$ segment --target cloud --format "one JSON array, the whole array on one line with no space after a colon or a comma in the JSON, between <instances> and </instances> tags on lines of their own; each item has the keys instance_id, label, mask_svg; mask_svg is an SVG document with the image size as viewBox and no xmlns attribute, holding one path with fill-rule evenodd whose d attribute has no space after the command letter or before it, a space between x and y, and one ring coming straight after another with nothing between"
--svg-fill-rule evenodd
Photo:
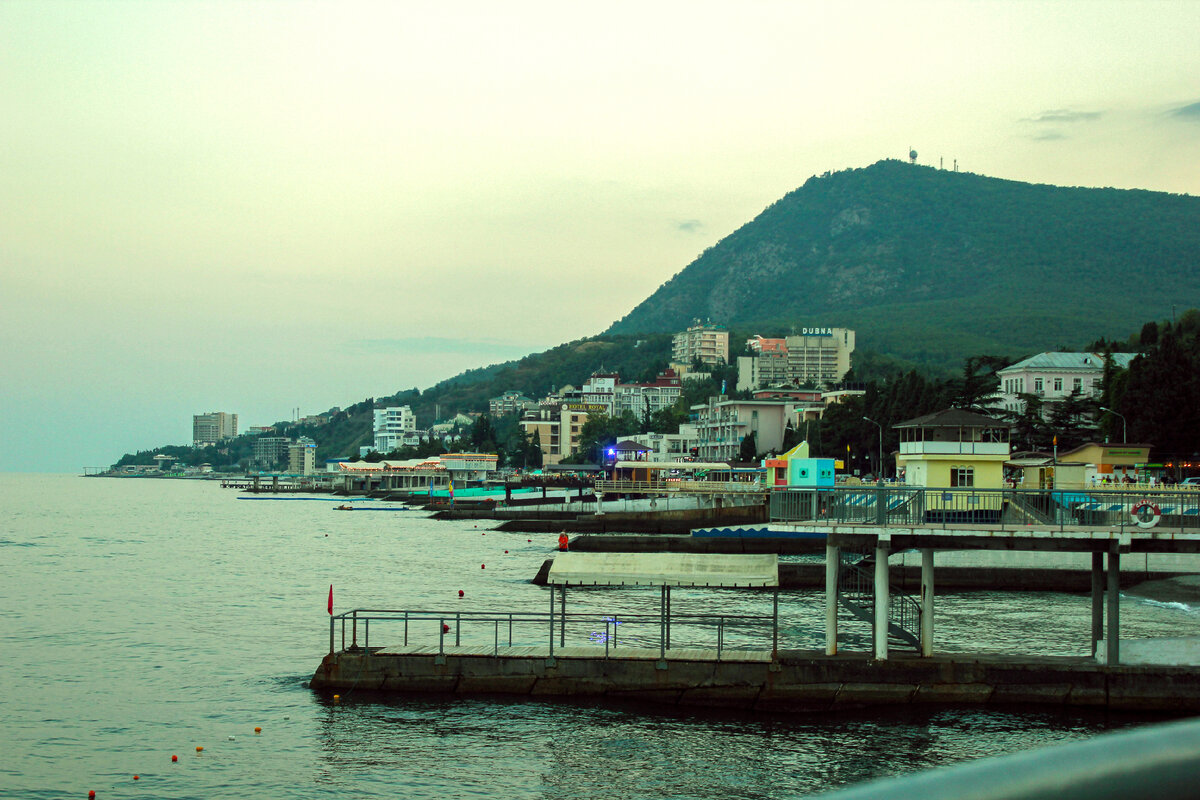
<instances>
[{"instance_id":1,"label":"cloud","mask_svg":"<svg viewBox=\"0 0 1200 800\"><path fill-rule=\"evenodd\" d=\"M528 355L537 349L531 345L470 337L461 339L426 336L389 339L371 339L354 341L353 345L363 350L375 353L395 353L432 355L437 354L462 354L498 356L512 358Z\"/></svg>"},{"instance_id":2,"label":"cloud","mask_svg":"<svg viewBox=\"0 0 1200 800\"><path fill-rule=\"evenodd\" d=\"M1060 131L1054 130L1049 130L1047 131L1043 131L1030 137L1034 141L1054 141L1066 139L1066 135Z\"/></svg>"},{"instance_id":3,"label":"cloud","mask_svg":"<svg viewBox=\"0 0 1200 800\"><path fill-rule=\"evenodd\" d=\"M1033 117L1023 119L1022 122L1029 122L1037 124L1049 123L1053 124L1062 123L1073 123L1094 121L1102 117L1103 112L1095 111L1074 111L1067 109L1052 109L1041 112Z\"/></svg>"},{"instance_id":4,"label":"cloud","mask_svg":"<svg viewBox=\"0 0 1200 800\"><path fill-rule=\"evenodd\" d=\"M701 230L704 226L701 221L692 219L676 222L675 226L677 230L687 233L693 233Z\"/></svg>"},{"instance_id":5,"label":"cloud","mask_svg":"<svg viewBox=\"0 0 1200 800\"><path fill-rule=\"evenodd\" d=\"M1170 116L1193 121L1200 121L1200 102L1195 102L1181 107L1169 112Z\"/></svg>"}]
</instances>

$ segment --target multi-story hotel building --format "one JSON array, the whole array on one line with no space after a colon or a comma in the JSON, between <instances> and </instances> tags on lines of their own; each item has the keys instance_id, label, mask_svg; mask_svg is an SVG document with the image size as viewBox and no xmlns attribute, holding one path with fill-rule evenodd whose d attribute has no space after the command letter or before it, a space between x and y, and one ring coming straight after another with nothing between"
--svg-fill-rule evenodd
<instances>
[{"instance_id":1,"label":"multi-story hotel building","mask_svg":"<svg viewBox=\"0 0 1200 800\"><path fill-rule=\"evenodd\" d=\"M702 324L697 320L695 324L681 333L675 334L673 338L672 363L689 365L697 360L706 364L723 364L729 362L729 333L725 327L708 323Z\"/></svg>"},{"instance_id":2,"label":"multi-story hotel building","mask_svg":"<svg viewBox=\"0 0 1200 800\"><path fill-rule=\"evenodd\" d=\"M743 438L752 433L756 434L757 455L782 448L787 423L797 403L789 401L763 401L723 400L713 397L705 404L691 406L696 432L697 457L702 461L729 461L738 459Z\"/></svg>"},{"instance_id":3,"label":"multi-story hotel building","mask_svg":"<svg viewBox=\"0 0 1200 800\"><path fill-rule=\"evenodd\" d=\"M193 446L200 447L215 444L224 439L232 438L237 436L237 414L222 412L209 412L193 416Z\"/></svg>"},{"instance_id":4,"label":"multi-story hotel building","mask_svg":"<svg viewBox=\"0 0 1200 800\"><path fill-rule=\"evenodd\" d=\"M416 420L410 406L379 408L374 410L374 449L380 453L389 453L404 446L404 437L416 430Z\"/></svg>"},{"instance_id":5,"label":"multi-story hotel building","mask_svg":"<svg viewBox=\"0 0 1200 800\"><path fill-rule=\"evenodd\" d=\"M758 338L759 355L738 357L738 390L749 390L777 386L831 386L841 381L851 367L851 356L855 347L855 331L843 328L813 327L801 329L801 334L785 337L781 348L775 340ZM771 343L769 347L762 343Z\"/></svg>"}]
</instances>

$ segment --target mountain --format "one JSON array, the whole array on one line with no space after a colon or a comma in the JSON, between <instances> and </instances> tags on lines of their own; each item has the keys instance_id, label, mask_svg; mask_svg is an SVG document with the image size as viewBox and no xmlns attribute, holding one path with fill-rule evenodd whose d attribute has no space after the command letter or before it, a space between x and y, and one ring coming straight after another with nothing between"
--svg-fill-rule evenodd
<instances>
[{"instance_id":1,"label":"mountain","mask_svg":"<svg viewBox=\"0 0 1200 800\"><path fill-rule=\"evenodd\" d=\"M1011 355L1069 347L1101 337L1122 336L1148 319L1169 317L1173 307L1200 306L1200 198L1137 190L1071 188L1030 184L883 160L871 166L812 178L708 250L607 330L611 333L637 334L681 330L697 318L778 335L800 326L837 326L856 329L858 348L928 364L951 366L976 353Z\"/></svg>"}]
</instances>

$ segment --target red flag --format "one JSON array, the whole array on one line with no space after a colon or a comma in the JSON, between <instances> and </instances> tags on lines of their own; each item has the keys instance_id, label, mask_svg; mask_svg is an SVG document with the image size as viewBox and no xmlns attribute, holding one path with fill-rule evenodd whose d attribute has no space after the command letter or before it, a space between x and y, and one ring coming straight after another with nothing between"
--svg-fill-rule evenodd
<instances>
[{"instance_id":1,"label":"red flag","mask_svg":"<svg viewBox=\"0 0 1200 800\"><path fill-rule=\"evenodd\" d=\"M330 615L332 615L333 611L333 587L331 583L329 591L327 608Z\"/></svg>"}]
</instances>

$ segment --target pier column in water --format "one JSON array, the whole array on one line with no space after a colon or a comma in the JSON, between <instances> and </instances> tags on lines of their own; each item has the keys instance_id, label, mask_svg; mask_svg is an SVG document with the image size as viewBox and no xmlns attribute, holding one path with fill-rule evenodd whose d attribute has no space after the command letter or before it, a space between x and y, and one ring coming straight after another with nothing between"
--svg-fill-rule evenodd
<instances>
[{"instance_id":1,"label":"pier column in water","mask_svg":"<svg viewBox=\"0 0 1200 800\"><path fill-rule=\"evenodd\" d=\"M1103 553L1095 552L1091 554L1091 594L1092 646L1091 651L1094 657L1097 652L1098 643L1104 638L1104 591L1105 587L1103 565Z\"/></svg>"},{"instance_id":2,"label":"pier column in water","mask_svg":"<svg viewBox=\"0 0 1200 800\"><path fill-rule=\"evenodd\" d=\"M923 657L931 657L933 652L934 612L934 551L930 548L923 548L921 552L921 618L920 631L921 653Z\"/></svg>"},{"instance_id":3,"label":"pier column in water","mask_svg":"<svg viewBox=\"0 0 1200 800\"><path fill-rule=\"evenodd\" d=\"M875 552L874 607L874 657L880 661L888 658L888 623L890 606L888 561L889 543L882 539L877 544Z\"/></svg>"},{"instance_id":4,"label":"pier column in water","mask_svg":"<svg viewBox=\"0 0 1200 800\"><path fill-rule=\"evenodd\" d=\"M595 516L603 516L603 500L604 496L602 492L595 492L596 502L596 509Z\"/></svg>"},{"instance_id":5,"label":"pier column in water","mask_svg":"<svg viewBox=\"0 0 1200 800\"><path fill-rule=\"evenodd\" d=\"M825 639L827 655L837 655L837 649L838 627L837 623L840 555L840 547L827 545L825 559Z\"/></svg>"},{"instance_id":6,"label":"pier column in water","mask_svg":"<svg viewBox=\"0 0 1200 800\"><path fill-rule=\"evenodd\" d=\"M1119 664L1119 580L1120 558L1119 551L1114 543L1108 555L1107 594L1107 615L1108 613L1106 642L1107 650L1107 664L1111 666Z\"/></svg>"}]
</instances>

